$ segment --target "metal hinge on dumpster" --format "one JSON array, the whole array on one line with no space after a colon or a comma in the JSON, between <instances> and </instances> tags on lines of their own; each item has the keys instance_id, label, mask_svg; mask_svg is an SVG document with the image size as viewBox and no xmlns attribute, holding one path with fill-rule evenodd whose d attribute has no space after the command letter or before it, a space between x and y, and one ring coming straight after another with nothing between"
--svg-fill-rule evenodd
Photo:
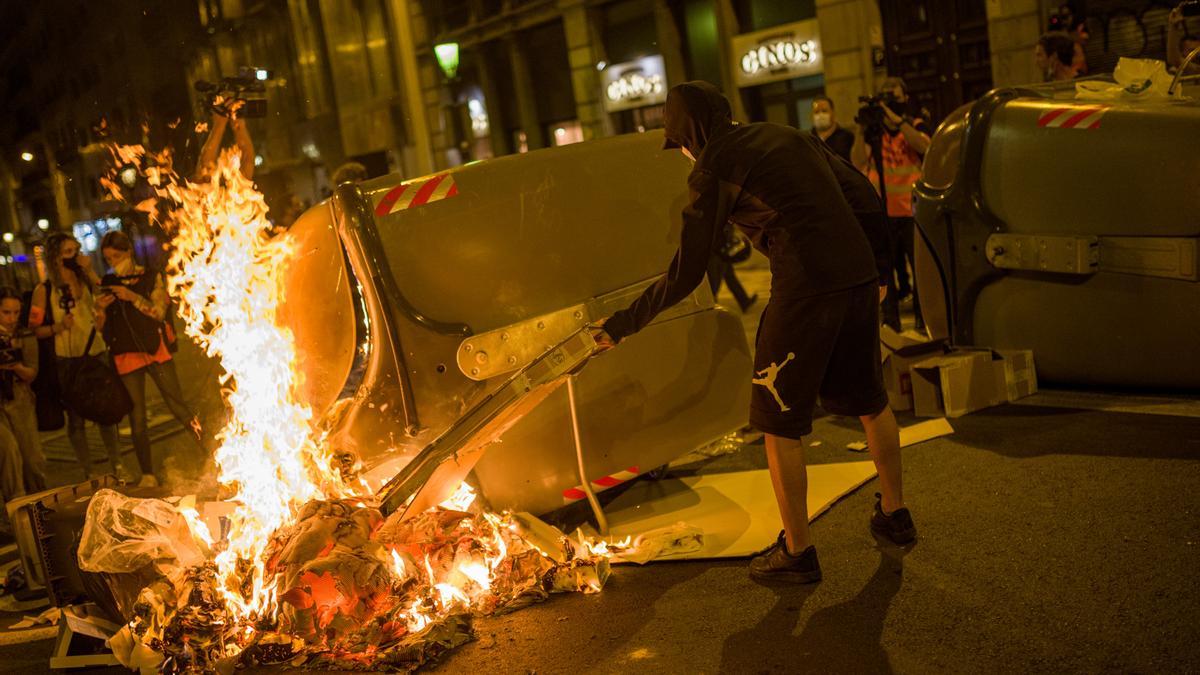
<instances>
[{"instance_id":1,"label":"metal hinge on dumpster","mask_svg":"<svg viewBox=\"0 0 1200 675\"><path fill-rule=\"evenodd\" d=\"M1013 234L992 234L986 242L986 257L993 266L1003 269L1037 271L1070 274L1089 275L1097 272L1100 260L1099 238L1094 236L1052 236Z\"/></svg>"},{"instance_id":2,"label":"metal hinge on dumpster","mask_svg":"<svg viewBox=\"0 0 1200 675\"><path fill-rule=\"evenodd\" d=\"M580 328L514 374L495 392L477 403L456 422L427 446L382 489L380 509L387 515L400 510L403 518L422 512L447 498L479 460L490 445L496 442L505 431L540 403L565 381L566 376L582 367L595 351L596 344L588 330Z\"/></svg>"}]
</instances>

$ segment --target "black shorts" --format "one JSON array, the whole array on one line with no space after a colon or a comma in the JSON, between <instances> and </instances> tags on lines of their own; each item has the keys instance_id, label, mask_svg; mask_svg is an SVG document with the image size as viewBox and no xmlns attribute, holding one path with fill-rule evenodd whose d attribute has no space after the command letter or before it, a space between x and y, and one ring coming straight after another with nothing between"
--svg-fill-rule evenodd
<instances>
[{"instance_id":1,"label":"black shorts","mask_svg":"<svg viewBox=\"0 0 1200 675\"><path fill-rule=\"evenodd\" d=\"M874 415L887 406L887 395L883 384L879 338L879 302L877 285L872 282L844 291L797 299L771 298L761 317L756 343L750 417L751 424L765 433L795 439L811 433L814 408L819 396L822 407L831 414L850 416Z\"/></svg>"}]
</instances>

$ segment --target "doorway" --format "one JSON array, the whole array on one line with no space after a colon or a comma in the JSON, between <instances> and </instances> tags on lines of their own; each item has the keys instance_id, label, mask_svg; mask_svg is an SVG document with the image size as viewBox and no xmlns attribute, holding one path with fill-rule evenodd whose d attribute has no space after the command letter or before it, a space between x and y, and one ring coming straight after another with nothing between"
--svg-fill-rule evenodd
<instances>
[{"instance_id":1,"label":"doorway","mask_svg":"<svg viewBox=\"0 0 1200 675\"><path fill-rule=\"evenodd\" d=\"M812 127L811 108L813 100L824 93L822 76L798 78L757 86L750 95L751 103L748 107L748 115L755 121L764 121L793 127L804 131Z\"/></svg>"},{"instance_id":2,"label":"doorway","mask_svg":"<svg viewBox=\"0 0 1200 675\"><path fill-rule=\"evenodd\" d=\"M986 0L880 0L888 74L904 78L910 96L932 112L934 125L962 104L976 99L992 88L992 81Z\"/></svg>"}]
</instances>

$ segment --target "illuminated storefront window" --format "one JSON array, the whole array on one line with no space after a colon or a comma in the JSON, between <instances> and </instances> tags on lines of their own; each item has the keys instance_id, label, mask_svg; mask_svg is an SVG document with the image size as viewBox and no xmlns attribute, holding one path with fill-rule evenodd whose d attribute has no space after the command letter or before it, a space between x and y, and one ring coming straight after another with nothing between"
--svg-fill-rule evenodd
<instances>
[{"instance_id":1,"label":"illuminated storefront window","mask_svg":"<svg viewBox=\"0 0 1200 675\"><path fill-rule=\"evenodd\" d=\"M121 229L121 219L114 217L110 217L88 221L80 221L73 224L72 234L80 243L82 252L89 255L98 251L103 237L107 232Z\"/></svg>"},{"instance_id":2,"label":"illuminated storefront window","mask_svg":"<svg viewBox=\"0 0 1200 675\"><path fill-rule=\"evenodd\" d=\"M559 146L581 142L584 140L582 127L578 121L573 120L567 122L551 125L551 141L554 146Z\"/></svg>"}]
</instances>

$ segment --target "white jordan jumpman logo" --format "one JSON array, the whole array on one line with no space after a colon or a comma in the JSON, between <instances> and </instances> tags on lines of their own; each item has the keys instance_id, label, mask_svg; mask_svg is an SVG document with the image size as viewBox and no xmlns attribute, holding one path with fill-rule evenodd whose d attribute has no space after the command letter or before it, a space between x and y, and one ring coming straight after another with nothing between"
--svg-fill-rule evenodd
<instances>
[{"instance_id":1,"label":"white jordan jumpman logo","mask_svg":"<svg viewBox=\"0 0 1200 675\"><path fill-rule=\"evenodd\" d=\"M777 401L783 412L789 411L790 407L785 404L775 386L775 382L779 373L785 365L795 358L795 353L789 352L786 359L780 364L773 363L763 370L756 373L759 377L752 379L752 383L761 385L767 388Z\"/></svg>"}]
</instances>

